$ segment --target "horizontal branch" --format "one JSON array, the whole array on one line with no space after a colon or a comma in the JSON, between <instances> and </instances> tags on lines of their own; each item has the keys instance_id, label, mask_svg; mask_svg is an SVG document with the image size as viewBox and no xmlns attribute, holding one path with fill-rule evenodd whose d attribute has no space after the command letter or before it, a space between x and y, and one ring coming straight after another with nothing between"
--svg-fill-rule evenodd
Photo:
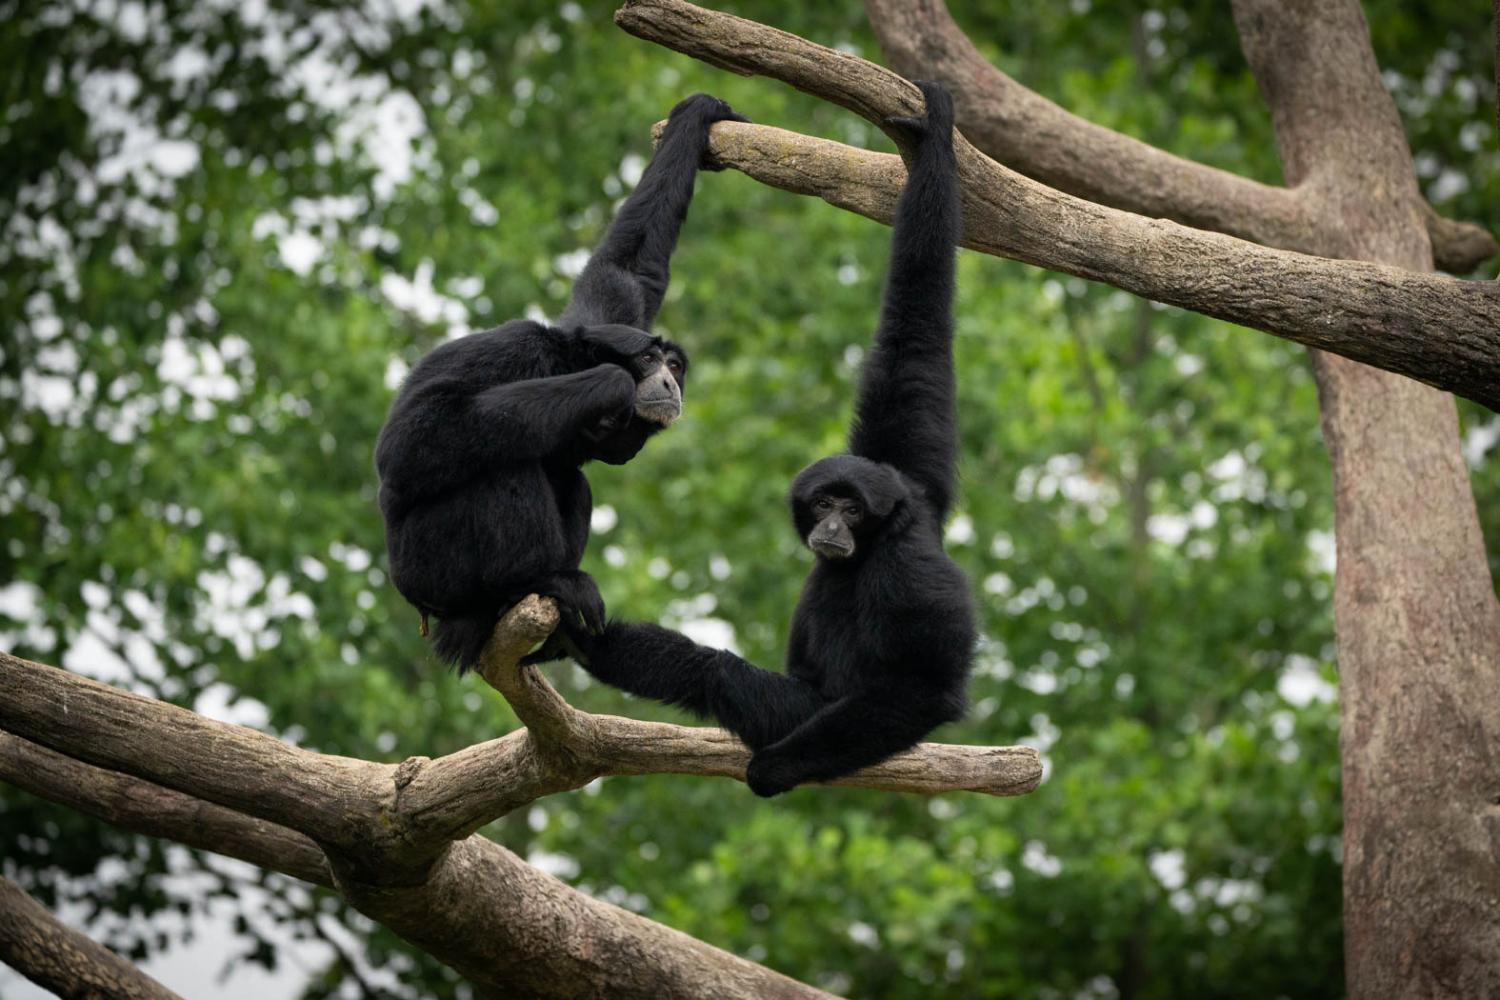
<instances>
[{"instance_id":1,"label":"horizontal branch","mask_svg":"<svg viewBox=\"0 0 1500 1000\"><path fill-rule=\"evenodd\" d=\"M227 856L329 888L334 884L324 854L312 840L296 831L125 774L92 766L8 733L0 732L0 780L31 794L104 821L118 828Z\"/></svg>"},{"instance_id":2,"label":"horizontal branch","mask_svg":"<svg viewBox=\"0 0 1500 1000\"><path fill-rule=\"evenodd\" d=\"M400 811L416 840L457 838L538 797L583 786L598 777L667 773L744 779L751 751L724 729L683 726L584 713L568 704L534 666L517 666L517 660L556 625L557 613L552 601L532 596L520 603L503 618L480 663L479 674L506 697L528 729L430 761L421 759L409 772L399 794ZM1042 773L1039 753L1025 746L988 747L924 743L906 752L827 784L837 786L926 794L961 790L1001 796L1026 794L1038 785Z\"/></svg>"},{"instance_id":3,"label":"horizontal branch","mask_svg":"<svg viewBox=\"0 0 1500 1000\"><path fill-rule=\"evenodd\" d=\"M245 861L339 891L353 906L472 980L506 995L570 998L585 994L630 997L822 998L826 994L640 916L582 894L482 836L469 837L445 852L412 885L374 886L347 876L336 883L317 845L301 835L140 780L81 763L8 734L0 733L0 780L126 830L167 839ZM17 933L0 898L0 956L41 982L5 944L6 932ZM66 995L134 996L125 991L84 994L59 991Z\"/></svg>"},{"instance_id":4,"label":"horizontal branch","mask_svg":"<svg viewBox=\"0 0 1500 1000\"><path fill-rule=\"evenodd\" d=\"M965 199L964 246L1106 283L1151 299L1251 327L1413 378L1500 410L1500 285L1486 281L1465 281L1364 262L1340 261L1277 250L1225 235L1120 211L1056 191L991 161L960 136L955 138ZM615 15L626 30L726 69L768 76L845 107L880 125L888 117L921 112L918 89L889 70L763 25L675 0L634 0ZM764 126L725 122L713 127L710 153L721 163L784 190L819 196L833 204L888 224L905 175L899 159Z\"/></svg>"},{"instance_id":5,"label":"horizontal branch","mask_svg":"<svg viewBox=\"0 0 1500 1000\"><path fill-rule=\"evenodd\" d=\"M1308 210L1302 190L1267 185L1175 155L1134 138L1076 116L1005 74L986 59L955 21L942 0L865 0L868 19L892 68L909 79L938 79L954 90L958 125L979 150L1021 174L1075 196L1146 216L1168 218L1192 227L1228 234L1271 247L1304 251L1319 245L1319 218ZM1500 250L1492 235L1477 225L1445 219L1424 202L1424 219L1438 267L1466 274Z\"/></svg>"},{"instance_id":6,"label":"horizontal branch","mask_svg":"<svg viewBox=\"0 0 1500 1000\"><path fill-rule=\"evenodd\" d=\"M33 982L62 997L93 998L117 998L121 1000L178 1000L178 996L117 954L63 923L11 881L0 875L0 963L11 966Z\"/></svg>"}]
</instances>

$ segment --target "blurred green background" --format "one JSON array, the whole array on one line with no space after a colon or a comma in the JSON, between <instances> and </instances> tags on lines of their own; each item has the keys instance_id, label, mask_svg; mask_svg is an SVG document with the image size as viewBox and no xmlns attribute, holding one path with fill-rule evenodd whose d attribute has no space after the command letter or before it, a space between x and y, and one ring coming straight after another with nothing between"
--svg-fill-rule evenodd
<instances>
[{"instance_id":1,"label":"blurred green background","mask_svg":"<svg viewBox=\"0 0 1500 1000\"><path fill-rule=\"evenodd\" d=\"M649 128L684 94L710 90L759 122L888 150L885 137L854 116L770 82L727 75L617 31L609 2L167 3L11 0L0 5L0 645L327 751L390 761L446 753L517 725L498 695L436 666L388 580L370 453L396 384L413 361L443 339L527 313L556 316L575 273L650 153ZM1045 752L1048 780L1027 798L916 797L809 788L766 803L735 782L669 776L609 779L506 818L485 832L580 888L833 991L864 997L1327 997L1342 993L1336 680L1331 619L1332 511L1313 383L1301 348L1083 282L964 252L957 339L964 482L949 549L973 577L985 629L969 718L936 738L978 744L1029 742ZM782 491L799 467L841 446L858 365L872 327L890 233L872 222L723 173L702 176L659 325L692 355L686 418L627 467L590 471L599 507L587 561L615 615L666 621L775 667L808 558L789 527ZM154 968L176 957L259 996L468 996L455 976L324 895L238 865L118 833L60 808L0 788L0 867L53 907ZM1269 123L1223 5L953 3L953 14L1001 67L1078 114L1194 158L1273 183L1280 178ZM1488 20L1479 4L1382 0L1365 8L1427 192L1445 213L1482 221L1500 193ZM742 2L721 7L878 60L859 4ZM1465 448L1492 540L1500 513L1495 417L1464 403ZM596 685L561 665L551 675L579 707L649 718L681 718Z\"/></svg>"}]
</instances>

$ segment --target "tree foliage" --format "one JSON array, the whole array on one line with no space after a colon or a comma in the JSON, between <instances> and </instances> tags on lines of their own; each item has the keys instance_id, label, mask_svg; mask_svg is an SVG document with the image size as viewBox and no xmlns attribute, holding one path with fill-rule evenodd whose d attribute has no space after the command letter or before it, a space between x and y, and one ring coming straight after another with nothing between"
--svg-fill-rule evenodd
<instances>
[{"instance_id":1,"label":"tree foliage","mask_svg":"<svg viewBox=\"0 0 1500 1000\"><path fill-rule=\"evenodd\" d=\"M389 760L448 752L516 725L499 700L435 667L386 575L370 450L400 374L443 338L530 312L557 315L575 271L649 154L649 127L684 93L708 89L759 121L882 148L884 139L852 115L766 82L733 78L619 34L604 3L333 5L0 2L4 240L0 255L0 644L214 714L249 721L323 751ZM1030 797L916 799L811 788L765 804L737 785L683 777L613 779L495 824L495 838L595 893L833 991L879 996L1230 995L1326 996L1340 984L1337 725L1331 619L1331 501L1312 381L1299 348L1080 282L966 253L961 259L958 344L964 485L949 547L977 583L985 633L970 720L939 735L969 743L1034 742L1049 755L1051 778ZM702 177L660 323L694 358L685 419L627 467L590 473L600 508L587 562L615 614L677 623L775 666L807 557L786 522L784 487L807 461L840 447L890 238L881 226L727 173ZM1220 167L1275 182L1276 158L1262 102L1215 4L952 7L969 33L1005 71L1085 117ZM0 792L0 851L8 873L46 902L85 900L107 942L137 956L158 951L251 877L8 791ZM1449 215L1479 218L1500 192L1488 47L1465 4L1379 1L1366 10L1428 194ZM366 945L359 961L412 995L458 995L454 975L348 913L335 913ZM878 55L858 6L745 3L735 10L817 40ZM313 935L333 900L260 876L274 903L242 923L246 960L276 963L267 920ZM1481 516L1499 518L1494 416L1463 408ZM672 713L554 672L580 707L658 719ZM344 976L336 961L306 994L338 996Z\"/></svg>"}]
</instances>

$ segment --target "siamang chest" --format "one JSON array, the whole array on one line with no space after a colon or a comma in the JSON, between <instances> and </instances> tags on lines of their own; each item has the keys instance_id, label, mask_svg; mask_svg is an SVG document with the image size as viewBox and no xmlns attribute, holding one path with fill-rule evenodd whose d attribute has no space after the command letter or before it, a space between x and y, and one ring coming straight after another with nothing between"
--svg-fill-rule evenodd
<instances>
[{"instance_id":1,"label":"siamang chest","mask_svg":"<svg viewBox=\"0 0 1500 1000\"><path fill-rule=\"evenodd\" d=\"M861 663L867 655L865 625L859 610L858 590L854 578L855 574L822 572L815 570L797 611L805 630L805 661L800 672L812 682L825 697L841 697L860 687Z\"/></svg>"}]
</instances>

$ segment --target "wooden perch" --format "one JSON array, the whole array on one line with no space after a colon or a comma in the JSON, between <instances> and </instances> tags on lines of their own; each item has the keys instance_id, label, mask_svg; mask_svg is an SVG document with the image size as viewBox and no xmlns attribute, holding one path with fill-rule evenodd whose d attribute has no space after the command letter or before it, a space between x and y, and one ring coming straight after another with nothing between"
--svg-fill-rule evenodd
<instances>
[{"instance_id":1,"label":"wooden perch","mask_svg":"<svg viewBox=\"0 0 1500 1000\"><path fill-rule=\"evenodd\" d=\"M1141 296L1257 329L1410 377L1500 410L1500 283L1461 280L1379 264L1294 253L1101 205L1059 192L1003 166L955 136L965 200L965 247L1110 284ZM616 21L628 32L737 73L770 77L856 112L879 126L890 116L921 113L920 93L911 83L878 65L764 25L676 0L633 0L616 13ZM710 153L721 163L781 189L809 195L888 224L905 175L899 158L761 125L723 122L713 126Z\"/></svg>"},{"instance_id":2,"label":"wooden perch","mask_svg":"<svg viewBox=\"0 0 1500 1000\"><path fill-rule=\"evenodd\" d=\"M665 772L743 778L749 751L722 730L686 727L587 714L569 706L536 669L516 662L556 626L553 602L531 596L502 618L482 659L480 674L506 697L527 727L441 758L411 757L397 766L315 753L251 730L0 652L0 780L123 827L231 856L333 888L350 904L483 987L537 997L826 997L824 993L630 912L581 894L485 837L472 835L479 827L539 797L580 787L599 776ZM1041 776L1039 755L1032 748L926 745L838 781L840 785L928 794L958 789L1009 796L1033 790Z\"/></svg>"},{"instance_id":3,"label":"wooden perch","mask_svg":"<svg viewBox=\"0 0 1500 1000\"><path fill-rule=\"evenodd\" d=\"M419 872L451 842L542 796L578 788L600 776L675 773L743 779L750 751L724 730L678 726L584 713L569 705L533 666L517 666L517 660L554 628L558 615L552 601L532 596L503 616L483 657L479 674L506 697L527 728L437 759L412 757L397 766L333 756L294 747L258 731L209 719L167 703L128 693L65 671L0 653L0 729L76 761L142 780L306 836L389 877L404 867ZM1041 777L1040 757L1033 748L925 744L831 784L923 794L955 791L1017 796L1035 789Z\"/></svg>"}]
</instances>

